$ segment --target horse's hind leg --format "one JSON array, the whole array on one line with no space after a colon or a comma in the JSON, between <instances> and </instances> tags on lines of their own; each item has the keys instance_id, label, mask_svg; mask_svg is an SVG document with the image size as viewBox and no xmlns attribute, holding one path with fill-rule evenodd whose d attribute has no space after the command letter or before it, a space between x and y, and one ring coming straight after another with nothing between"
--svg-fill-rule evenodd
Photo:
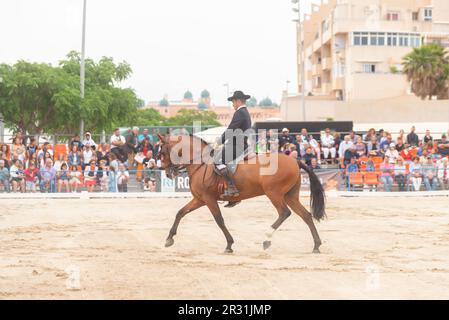
<instances>
[{"instance_id":1,"label":"horse's hind leg","mask_svg":"<svg viewBox=\"0 0 449 320\"><path fill-rule=\"evenodd\" d=\"M270 200L276 209L279 215L276 221L272 225L270 230L266 233L267 239L263 242L263 246L264 250L268 249L271 245L271 240L274 233L287 218L291 215L291 211L287 206L283 195L279 194L271 193L267 193L267 196Z\"/></svg>"},{"instance_id":2,"label":"horse's hind leg","mask_svg":"<svg viewBox=\"0 0 449 320\"><path fill-rule=\"evenodd\" d=\"M182 218L189 213L203 206L204 206L204 202L195 198L193 198L190 202L186 204L183 208L179 210L177 214L173 225L171 229L170 230L168 238L167 238L165 246L168 247L172 246L174 243L174 239L172 238L176 235L178 226Z\"/></svg>"},{"instance_id":3,"label":"horse's hind leg","mask_svg":"<svg viewBox=\"0 0 449 320\"><path fill-rule=\"evenodd\" d=\"M300 203L299 198L299 185L288 192L285 196L285 200L288 206L297 214L301 217L308 226L312 234L314 241L314 246L313 253L320 253L319 249L321 242L319 235L313 221L312 214Z\"/></svg>"}]
</instances>

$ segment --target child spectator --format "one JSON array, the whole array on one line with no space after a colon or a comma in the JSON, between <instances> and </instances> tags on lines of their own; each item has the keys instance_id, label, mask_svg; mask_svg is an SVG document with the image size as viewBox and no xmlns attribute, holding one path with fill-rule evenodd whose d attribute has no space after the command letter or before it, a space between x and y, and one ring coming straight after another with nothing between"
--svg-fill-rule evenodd
<instances>
[{"instance_id":1,"label":"child spectator","mask_svg":"<svg viewBox=\"0 0 449 320\"><path fill-rule=\"evenodd\" d=\"M311 160L314 158L316 158L315 153L314 155L313 150L311 146L307 147L306 152L303 159L305 163L307 166L311 166Z\"/></svg>"},{"instance_id":2,"label":"child spectator","mask_svg":"<svg viewBox=\"0 0 449 320\"><path fill-rule=\"evenodd\" d=\"M25 179L26 187L26 191L30 191L33 193L37 192L36 191L36 187L37 177L39 171L36 167L34 162L30 162L28 168L24 170Z\"/></svg>"},{"instance_id":3,"label":"child spectator","mask_svg":"<svg viewBox=\"0 0 449 320\"><path fill-rule=\"evenodd\" d=\"M55 168L57 172L61 170L61 167L64 162L65 164L64 155L65 154L59 153L57 157L57 159L54 163L54 168Z\"/></svg>"},{"instance_id":4,"label":"child spectator","mask_svg":"<svg viewBox=\"0 0 449 320\"><path fill-rule=\"evenodd\" d=\"M0 184L3 185L5 190L9 193L10 191L10 181L9 183L10 178L10 174L8 168L5 167L5 160L1 159L0 160Z\"/></svg>"},{"instance_id":5,"label":"child spectator","mask_svg":"<svg viewBox=\"0 0 449 320\"><path fill-rule=\"evenodd\" d=\"M119 166L117 174L117 179L118 191L121 192L127 192L127 186L129 179L129 173L126 169L124 165L125 164L120 163Z\"/></svg>"},{"instance_id":6,"label":"child spectator","mask_svg":"<svg viewBox=\"0 0 449 320\"><path fill-rule=\"evenodd\" d=\"M375 170L375 164L373 158L374 156L373 155L369 155L369 157L366 163L366 166L365 171L368 172L374 172Z\"/></svg>"},{"instance_id":7,"label":"child spectator","mask_svg":"<svg viewBox=\"0 0 449 320\"><path fill-rule=\"evenodd\" d=\"M57 171L58 185L58 193L60 193L62 189L63 185L64 186L67 193L71 192L70 191L70 185L69 181L70 177L70 173L69 173L67 164L65 162L61 164L60 168L61 169Z\"/></svg>"}]
</instances>

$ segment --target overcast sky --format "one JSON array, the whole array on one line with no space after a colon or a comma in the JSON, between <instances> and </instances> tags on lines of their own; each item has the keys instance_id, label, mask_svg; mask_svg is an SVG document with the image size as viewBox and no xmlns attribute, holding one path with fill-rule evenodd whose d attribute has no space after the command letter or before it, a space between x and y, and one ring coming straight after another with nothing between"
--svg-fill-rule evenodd
<instances>
[{"instance_id":1,"label":"overcast sky","mask_svg":"<svg viewBox=\"0 0 449 320\"><path fill-rule=\"evenodd\" d=\"M214 105L224 105L226 96L226 88L222 85L229 82L231 91L240 89L260 99L269 95L274 101L279 102L287 80L291 80L290 89L296 88L295 37L296 28L292 20L295 16L291 9L291 0L102 0L88 0L88 13L86 55L95 59L105 56L111 56L117 61L125 60L132 65L134 73L124 86L132 86L144 101L161 99L166 94L170 100L180 100L187 89L191 90L196 98L204 88L210 90ZM0 62L13 63L20 59L57 64L71 49L80 51L81 41L82 0L0 0Z\"/></svg>"}]
</instances>

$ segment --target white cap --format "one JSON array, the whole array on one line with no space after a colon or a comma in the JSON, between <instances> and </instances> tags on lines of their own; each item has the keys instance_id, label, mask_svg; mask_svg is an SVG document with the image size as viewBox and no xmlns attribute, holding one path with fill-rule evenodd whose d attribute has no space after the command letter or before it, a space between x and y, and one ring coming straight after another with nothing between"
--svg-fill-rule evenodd
<instances>
[{"instance_id":1,"label":"white cap","mask_svg":"<svg viewBox=\"0 0 449 320\"><path fill-rule=\"evenodd\" d=\"M284 128L283 127L282 132L289 132L289 129L288 128Z\"/></svg>"}]
</instances>

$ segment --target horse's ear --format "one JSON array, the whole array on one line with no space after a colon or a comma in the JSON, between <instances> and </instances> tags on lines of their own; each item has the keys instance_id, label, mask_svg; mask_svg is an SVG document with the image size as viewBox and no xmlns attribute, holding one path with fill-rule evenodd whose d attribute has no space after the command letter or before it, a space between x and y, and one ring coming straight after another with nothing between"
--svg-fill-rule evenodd
<instances>
[{"instance_id":1,"label":"horse's ear","mask_svg":"<svg viewBox=\"0 0 449 320\"><path fill-rule=\"evenodd\" d=\"M164 136L162 136L159 132L158 135L157 133L158 137L162 143L165 143L165 140Z\"/></svg>"}]
</instances>

